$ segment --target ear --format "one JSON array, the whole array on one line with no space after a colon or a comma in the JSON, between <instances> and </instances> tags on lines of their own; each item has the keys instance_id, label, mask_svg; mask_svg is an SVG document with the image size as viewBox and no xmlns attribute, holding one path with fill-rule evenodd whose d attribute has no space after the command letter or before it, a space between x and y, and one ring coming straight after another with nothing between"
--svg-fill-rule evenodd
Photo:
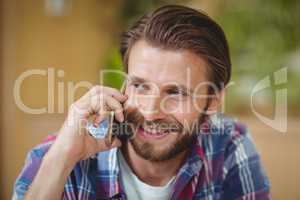
<instances>
[{"instance_id":1,"label":"ear","mask_svg":"<svg viewBox=\"0 0 300 200\"><path fill-rule=\"evenodd\" d=\"M215 94L210 96L210 100L207 110L206 114L211 115L217 113L223 102L225 94L225 89L221 89L223 90L219 91Z\"/></svg>"}]
</instances>

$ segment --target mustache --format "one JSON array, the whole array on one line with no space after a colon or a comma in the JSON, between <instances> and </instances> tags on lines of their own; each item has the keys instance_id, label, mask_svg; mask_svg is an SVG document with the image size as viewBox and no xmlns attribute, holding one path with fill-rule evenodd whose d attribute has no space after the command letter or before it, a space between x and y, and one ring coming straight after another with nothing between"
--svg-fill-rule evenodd
<instances>
[{"instance_id":1,"label":"mustache","mask_svg":"<svg viewBox=\"0 0 300 200\"><path fill-rule=\"evenodd\" d=\"M163 119L157 119L149 121L145 119L145 118L142 114L137 108L128 108L124 110L124 117L126 122L130 124L137 130L138 128L145 127L151 128L159 130L169 131L176 132L180 133L184 131L184 126L174 117L170 115L168 115Z\"/></svg>"}]
</instances>

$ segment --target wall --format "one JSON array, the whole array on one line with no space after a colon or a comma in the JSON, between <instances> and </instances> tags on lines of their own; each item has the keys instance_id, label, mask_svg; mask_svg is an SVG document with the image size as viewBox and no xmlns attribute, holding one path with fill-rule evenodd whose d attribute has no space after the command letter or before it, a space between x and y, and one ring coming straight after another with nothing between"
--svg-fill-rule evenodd
<instances>
[{"instance_id":1,"label":"wall","mask_svg":"<svg viewBox=\"0 0 300 200\"><path fill-rule=\"evenodd\" d=\"M10 199L13 183L23 164L26 154L30 148L41 142L46 135L54 132L60 127L67 109L67 100L65 99L64 113L58 114L57 82L64 83L65 89L68 81L76 83L82 80L99 83L98 71L103 64L103 58L109 48L112 37L111 33L115 30L114 23L119 1L73 0L70 9L65 16L57 17L45 15L45 1L35 0L18 1L14 0L1 0L1 6L1 52L1 140L1 191L0 199ZM23 72L34 69L47 70L50 66L56 70L60 69L64 71L64 78L55 77L54 114L45 114L37 115L25 113L16 106L13 95L14 82ZM36 108L47 106L47 77L35 75L26 79L21 86L21 99L28 106ZM81 89L77 93L77 97L85 90Z\"/></svg>"}]
</instances>

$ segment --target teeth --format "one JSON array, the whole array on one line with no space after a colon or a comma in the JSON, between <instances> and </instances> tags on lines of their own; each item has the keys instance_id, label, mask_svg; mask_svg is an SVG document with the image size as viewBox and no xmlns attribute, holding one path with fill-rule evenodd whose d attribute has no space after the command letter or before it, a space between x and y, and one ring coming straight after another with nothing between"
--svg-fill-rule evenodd
<instances>
[{"instance_id":1,"label":"teeth","mask_svg":"<svg viewBox=\"0 0 300 200\"><path fill-rule=\"evenodd\" d=\"M151 134L158 134L156 135L166 133L169 131L167 130L159 130L151 128L145 127L142 128L147 132Z\"/></svg>"}]
</instances>

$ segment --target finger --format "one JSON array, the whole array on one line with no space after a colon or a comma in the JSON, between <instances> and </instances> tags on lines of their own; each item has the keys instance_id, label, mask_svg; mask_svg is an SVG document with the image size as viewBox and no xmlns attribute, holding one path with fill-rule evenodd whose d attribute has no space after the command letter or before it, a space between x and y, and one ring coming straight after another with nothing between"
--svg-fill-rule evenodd
<instances>
[{"instance_id":1,"label":"finger","mask_svg":"<svg viewBox=\"0 0 300 200\"><path fill-rule=\"evenodd\" d=\"M122 145L121 141L117 138L114 138L114 139L111 145L110 144L110 148L120 147Z\"/></svg>"},{"instance_id":2,"label":"finger","mask_svg":"<svg viewBox=\"0 0 300 200\"><path fill-rule=\"evenodd\" d=\"M128 98L128 96L124 94L121 93L121 92L114 88L106 87L99 85L95 85L87 92L77 101L76 102L76 106L80 109L86 109L88 108L90 103L92 100L92 99L100 97L104 95L112 96L114 98L121 102L125 102Z\"/></svg>"},{"instance_id":3,"label":"finger","mask_svg":"<svg viewBox=\"0 0 300 200\"><path fill-rule=\"evenodd\" d=\"M120 122L122 122L124 119L123 111L123 107L121 103L114 98L110 96L105 96L104 99L105 97L105 102L108 107L110 107L112 111L114 111L116 119Z\"/></svg>"},{"instance_id":4,"label":"finger","mask_svg":"<svg viewBox=\"0 0 300 200\"><path fill-rule=\"evenodd\" d=\"M102 94L105 94L113 97L117 99L118 101L123 102L126 100L127 100L127 95L122 94L121 92L114 88L102 86L101 85L97 85L93 87L90 91L91 92L89 92L91 96Z\"/></svg>"},{"instance_id":5,"label":"finger","mask_svg":"<svg viewBox=\"0 0 300 200\"><path fill-rule=\"evenodd\" d=\"M105 114L108 109L109 109L105 102L104 95L95 95L90 98L89 108L88 108L90 115L94 114L98 114L101 115Z\"/></svg>"},{"instance_id":6,"label":"finger","mask_svg":"<svg viewBox=\"0 0 300 200\"><path fill-rule=\"evenodd\" d=\"M128 97L127 95L123 94L118 90L114 88L106 87L102 87L102 90L107 94L108 94L119 101L122 102L126 101Z\"/></svg>"},{"instance_id":7,"label":"finger","mask_svg":"<svg viewBox=\"0 0 300 200\"><path fill-rule=\"evenodd\" d=\"M120 101L118 101L115 97L111 96L106 93L102 92L103 93L98 93L97 95L89 96L89 98L86 98L86 95L82 100L81 98L79 102L81 109L88 112L86 113L90 116L94 114L98 114L99 116L95 122L98 123L102 121L103 117L102 116L107 114L107 111L114 111L116 115L116 119L121 122L124 120L123 111L123 107ZM94 94L96 89L93 89L94 92L90 91ZM113 87L109 89L113 90Z\"/></svg>"}]
</instances>

